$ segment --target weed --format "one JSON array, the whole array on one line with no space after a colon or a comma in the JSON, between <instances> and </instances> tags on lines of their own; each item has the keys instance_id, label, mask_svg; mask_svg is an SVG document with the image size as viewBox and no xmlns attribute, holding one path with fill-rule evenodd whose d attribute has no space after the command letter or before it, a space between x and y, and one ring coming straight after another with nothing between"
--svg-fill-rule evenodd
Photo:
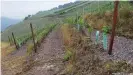
<instances>
[{"instance_id":1,"label":"weed","mask_svg":"<svg viewBox=\"0 0 133 75\"><path fill-rule=\"evenodd\" d=\"M74 68L73 64L69 63L66 68L66 70L69 74L70 73L72 72Z\"/></svg>"},{"instance_id":2,"label":"weed","mask_svg":"<svg viewBox=\"0 0 133 75\"><path fill-rule=\"evenodd\" d=\"M107 71L116 72L132 72L133 68L133 66L132 66L125 61L120 61L116 62L107 62L104 66Z\"/></svg>"},{"instance_id":3,"label":"weed","mask_svg":"<svg viewBox=\"0 0 133 75\"><path fill-rule=\"evenodd\" d=\"M93 27L89 26L88 31L90 34L93 30Z\"/></svg>"},{"instance_id":4,"label":"weed","mask_svg":"<svg viewBox=\"0 0 133 75\"><path fill-rule=\"evenodd\" d=\"M69 60L72 55L72 52L70 50L66 50L64 57L64 60L67 61Z\"/></svg>"},{"instance_id":5,"label":"weed","mask_svg":"<svg viewBox=\"0 0 133 75\"><path fill-rule=\"evenodd\" d=\"M27 55L30 55L32 52L34 48L34 45L32 44L28 44L27 49Z\"/></svg>"},{"instance_id":6,"label":"weed","mask_svg":"<svg viewBox=\"0 0 133 75\"><path fill-rule=\"evenodd\" d=\"M103 26L102 31L105 33L103 34L107 34L109 32L110 28L109 26Z\"/></svg>"}]
</instances>

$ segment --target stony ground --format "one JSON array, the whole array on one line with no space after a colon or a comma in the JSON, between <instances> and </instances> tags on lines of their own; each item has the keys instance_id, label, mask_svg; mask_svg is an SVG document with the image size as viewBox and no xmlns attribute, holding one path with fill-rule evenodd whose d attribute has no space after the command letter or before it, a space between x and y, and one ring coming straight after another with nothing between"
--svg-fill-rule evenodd
<instances>
[{"instance_id":1,"label":"stony ground","mask_svg":"<svg viewBox=\"0 0 133 75\"><path fill-rule=\"evenodd\" d=\"M133 64L133 39L128 39L125 37L115 36L114 41L113 50L112 51L112 55L109 55L107 54L108 50L104 50L101 54L101 56L100 54L101 59L106 60L111 60L109 59L116 60L124 60L131 64ZM95 42L95 30L91 35L91 39ZM100 33L100 41L99 39L100 43L99 43L102 47L102 41L101 43L102 39L102 33ZM109 46L110 35L107 36L108 40L108 48Z\"/></svg>"}]
</instances>

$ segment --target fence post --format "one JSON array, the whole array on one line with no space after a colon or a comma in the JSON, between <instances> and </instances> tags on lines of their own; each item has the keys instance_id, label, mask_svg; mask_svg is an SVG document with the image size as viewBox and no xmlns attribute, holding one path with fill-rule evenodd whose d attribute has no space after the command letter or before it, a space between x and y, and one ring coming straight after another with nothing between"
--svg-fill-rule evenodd
<instances>
[{"instance_id":1,"label":"fence post","mask_svg":"<svg viewBox=\"0 0 133 75\"><path fill-rule=\"evenodd\" d=\"M83 7L83 23L85 26L85 18L84 20L85 12Z\"/></svg>"},{"instance_id":2,"label":"fence post","mask_svg":"<svg viewBox=\"0 0 133 75\"><path fill-rule=\"evenodd\" d=\"M12 31L12 35L14 42L16 49L18 49L18 48L15 37L13 32Z\"/></svg>"},{"instance_id":3,"label":"fence post","mask_svg":"<svg viewBox=\"0 0 133 75\"><path fill-rule=\"evenodd\" d=\"M10 37L11 45L13 44L13 39L14 38Z\"/></svg>"},{"instance_id":4,"label":"fence post","mask_svg":"<svg viewBox=\"0 0 133 75\"><path fill-rule=\"evenodd\" d=\"M76 22L78 25L78 11L76 14Z\"/></svg>"},{"instance_id":5,"label":"fence post","mask_svg":"<svg viewBox=\"0 0 133 75\"><path fill-rule=\"evenodd\" d=\"M34 50L36 54L37 50L36 52L36 46L34 34L32 24L30 22L31 31L33 40L34 46Z\"/></svg>"},{"instance_id":6,"label":"fence post","mask_svg":"<svg viewBox=\"0 0 133 75\"><path fill-rule=\"evenodd\" d=\"M108 54L111 55L112 53L113 41L114 41L115 29L117 21L118 11L118 7L119 1L115 1L114 11L113 20L112 31L110 41L109 49Z\"/></svg>"},{"instance_id":7,"label":"fence post","mask_svg":"<svg viewBox=\"0 0 133 75\"><path fill-rule=\"evenodd\" d=\"M10 44L11 46L11 41L9 35L8 38Z\"/></svg>"}]
</instances>

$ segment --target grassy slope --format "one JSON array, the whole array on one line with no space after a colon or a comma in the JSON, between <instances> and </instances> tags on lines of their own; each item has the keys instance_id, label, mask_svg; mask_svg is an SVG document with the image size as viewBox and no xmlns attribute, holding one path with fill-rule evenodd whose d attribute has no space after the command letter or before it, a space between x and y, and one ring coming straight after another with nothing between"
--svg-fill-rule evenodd
<instances>
[{"instance_id":1,"label":"grassy slope","mask_svg":"<svg viewBox=\"0 0 133 75\"><path fill-rule=\"evenodd\" d=\"M29 20L24 20L24 21L17 24L8 28L4 31L3 32L1 35L2 41L7 41L8 40L8 36L11 36L11 34L13 31L16 37L20 37L31 33L30 27L30 23L32 23L35 31L39 30L43 28L47 25L51 24L55 24L55 22L57 19L49 17L45 17L41 18L41 16L34 16L28 19Z\"/></svg>"},{"instance_id":2,"label":"grassy slope","mask_svg":"<svg viewBox=\"0 0 133 75\"><path fill-rule=\"evenodd\" d=\"M79 5L77 8L73 8L72 10L67 11L67 13L63 14L66 18L69 17L73 17L75 18L78 11L78 15L79 15L83 16L83 7L84 9L85 14L84 12L85 16L84 14L84 17L87 17L87 20L84 22L87 22L87 24L93 26L95 28L100 28L105 25L107 25L111 27L112 25L112 23L113 19L112 21L113 16L114 2L104 1L100 1L99 4L99 8L98 6L98 2L95 1L91 2L91 4L86 4L82 6ZM130 2L124 2L122 0L119 4L118 12L119 16L118 14L118 20L119 18L116 30L117 35L124 36L128 38L133 38L133 33L132 35L133 30L133 26L132 22L133 18L133 5L131 4L128 3Z\"/></svg>"},{"instance_id":3,"label":"grassy slope","mask_svg":"<svg viewBox=\"0 0 133 75\"><path fill-rule=\"evenodd\" d=\"M92 3L88 2L81 2L74 4L71 5L67 7L59 9L46 11L35 14L35 15L27 20L19 23L6 29L2 34L2 41L7 41L8 37L7 39L7 36L11 36L11 32L14 32L15 34L15 36L20 37L29 33L30 33L30 29L29 24L30 22L34 24L33 25L35 29L36 32L38 28L39 29L42 28L46 25L48 25L54 23L53 20L57 21L57 19L48 17L44 17L47 15L54 14L59 14L59 13L64 11L67 12L61 15L65 16L62 18L69 17L76 17L76 13L78 12L78 15L82 15L83 13L83 7L84 9L85 14L90 13L103 14L107 11L112 11L114 6L113 2L105 1L100 1L99 4L99 8L98 6L98 2L94 1L90 2ZM119 7L123 5L126 5L126 3L122 2L121 1ZM129 9L133 10L131 6ZM54 13L55 12L57 13Z\"/></svg>"},{"instance_id":4,"label":"grassy slope","mask_svg":"<svg viewBox=\"0 0 133 75\"><path fill-rule=\"evenodd\" d=\"M88 5L84 5L82 4L84 4L87 2L81 2L76 4L74 4L68 7L62 9L54 10L55 11L51 10L51 12L49 9L49 14L46 12L48 11L41 12L37 14L33 15L33 17L29 18L29 19L19 23L6 29L2 34L2 41L7 41L8 40L8 36L11 36L11 34L13 31L16 37L20 37L26 35L30 33L30 30L29 23L33 23L33 27L36 29L34 30L42 28L46 25L50 24L54 21L51 21L51 19L55 20L57 19L47 17L43 17L45 16L51 14L55 14L52 12L58 11L59 10L58 14L60 11L68 10L66 14L63 15L68 17L76 14L77 13L73 10L75 10L81 14L82 10L82 7L86 6L85 7L85 11L86 10L85 12L88 12L91 10L88 10L90 8L88 3ZM94 6L98 5L96 3L98 2L93 2L92 4L91 2L91 7L92 7L96 8ZM79 5L81 4L84 6L81 6ZM76 7L78 8L74 8L74 6ZM71 8L72 6L73 8L74 9ZM70 8L70 10L67 9Z\"/></svg>"},{"instance_id":5,"label":"grassy slope","mask_svg":"<svg viewBox=\"0 0 133 75\"><path fill-rule=\"evenodd\" d=\"M3 32L1 35L1 40L4 41L8 41L8 36L11 36L11 34L13 31L15 35L18 39L19 38L23 36L27 35L31 33L30 28L29 22L30 23L32 23L34 28L34 32L35 31L39 30L45 27L46 25L58 23L56 22L60 20L58 19L57 19L54 17L47 17L45 16L52 14L56 14L54 12L64 9L68 8L67 6L66 8L56 9L46 11L38 12L38 13L34 15L30 18L27 20L25 20L19 23L8 28L4 31Z\"/></svg>"}]
</instances>

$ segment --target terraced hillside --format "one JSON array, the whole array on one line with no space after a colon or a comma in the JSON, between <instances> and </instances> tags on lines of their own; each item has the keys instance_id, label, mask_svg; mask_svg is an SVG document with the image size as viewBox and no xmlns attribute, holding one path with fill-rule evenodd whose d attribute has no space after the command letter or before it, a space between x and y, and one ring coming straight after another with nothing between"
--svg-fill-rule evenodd
<instances>
[{"instance_id":1,"label":"terraced hillside","mask_svg":"<svg viewBox=\"0 0 133 75\"><path fill-rule=\"evenodd\" d=\"M110 15L113 13L111 13L113 10L113 6L114 6L113 2L107 1L102 1L98 2L94 1L90 2L85 1L87 2L82 1L80 2L81 1L73 3L69 6L64 8L59 8L51 10L39 12L36 14L32 16L26 20L6 29L2 34L2 41L6 41L9 39L6 37L11 36L11 32L14 32L16 36L16 37L21 38L19 37L24 36L28 34L29 32L30 34L29 23L33 23L34 28L36 31L40 29L45 27L45 26L50 24L54 24L58 22L59 22L65 18L70 17L76 18L76 14L78 13L78 15L82 15L83 13L84 12L84 14L90 14L88 13L98 14L95 16L101 17L99 16L104 17L105 17L104 14L106 13ZM122 11L127 10L133 10L132 5L127 2L120 2L119 8L120 14L125 14L126 17L126 12L122 12ZM57 20L56 17L52 17L52 16L50 17L46 15L51 15L49 14L54 15L58 15L63 16L62 18L60 17L59 16ZM84 8L84 11L83 10ZM128 15L128 12L127 13ZM20 28L22 29L19 29Z\"/></svg>"},{"instance_id":2,"label":"terraced hillside","mask_svg":"<svg viewBox=\"0 0 133 75\"><path fill-rule=\"evenodd\" d=\"M50 10L46 11L41 11L34 15L26 17L23 21L6 29L6 30L2 32L1 36L5 46L2 47L2 71L3 75L114 75L112 74L119 75L132 75L133 73L133 36L133 4L128 1L124 2L120 1L118 8L118 22L116 26L116 34L114 42L113 51L113 55L108 55L108 51L109 39L112 27L112 23L114 7L114 2L110 1L78 1L73 3L67 4L63 6L59 6L59 8L54 8ZM8 40L9 42L8 35L10 38L10 42L12 38L12 32L14 33L16 40L17 45L19 45L19 49L16 49L14 44L9 45ZM107 49L104 49L103 45L103 38L102 34L106 33L106 42ZM96 38L96 31L100 32L98 41ZM33 26L33 31L31 35L31 30L30 25Z\"/></svg>"}]
</instances>

